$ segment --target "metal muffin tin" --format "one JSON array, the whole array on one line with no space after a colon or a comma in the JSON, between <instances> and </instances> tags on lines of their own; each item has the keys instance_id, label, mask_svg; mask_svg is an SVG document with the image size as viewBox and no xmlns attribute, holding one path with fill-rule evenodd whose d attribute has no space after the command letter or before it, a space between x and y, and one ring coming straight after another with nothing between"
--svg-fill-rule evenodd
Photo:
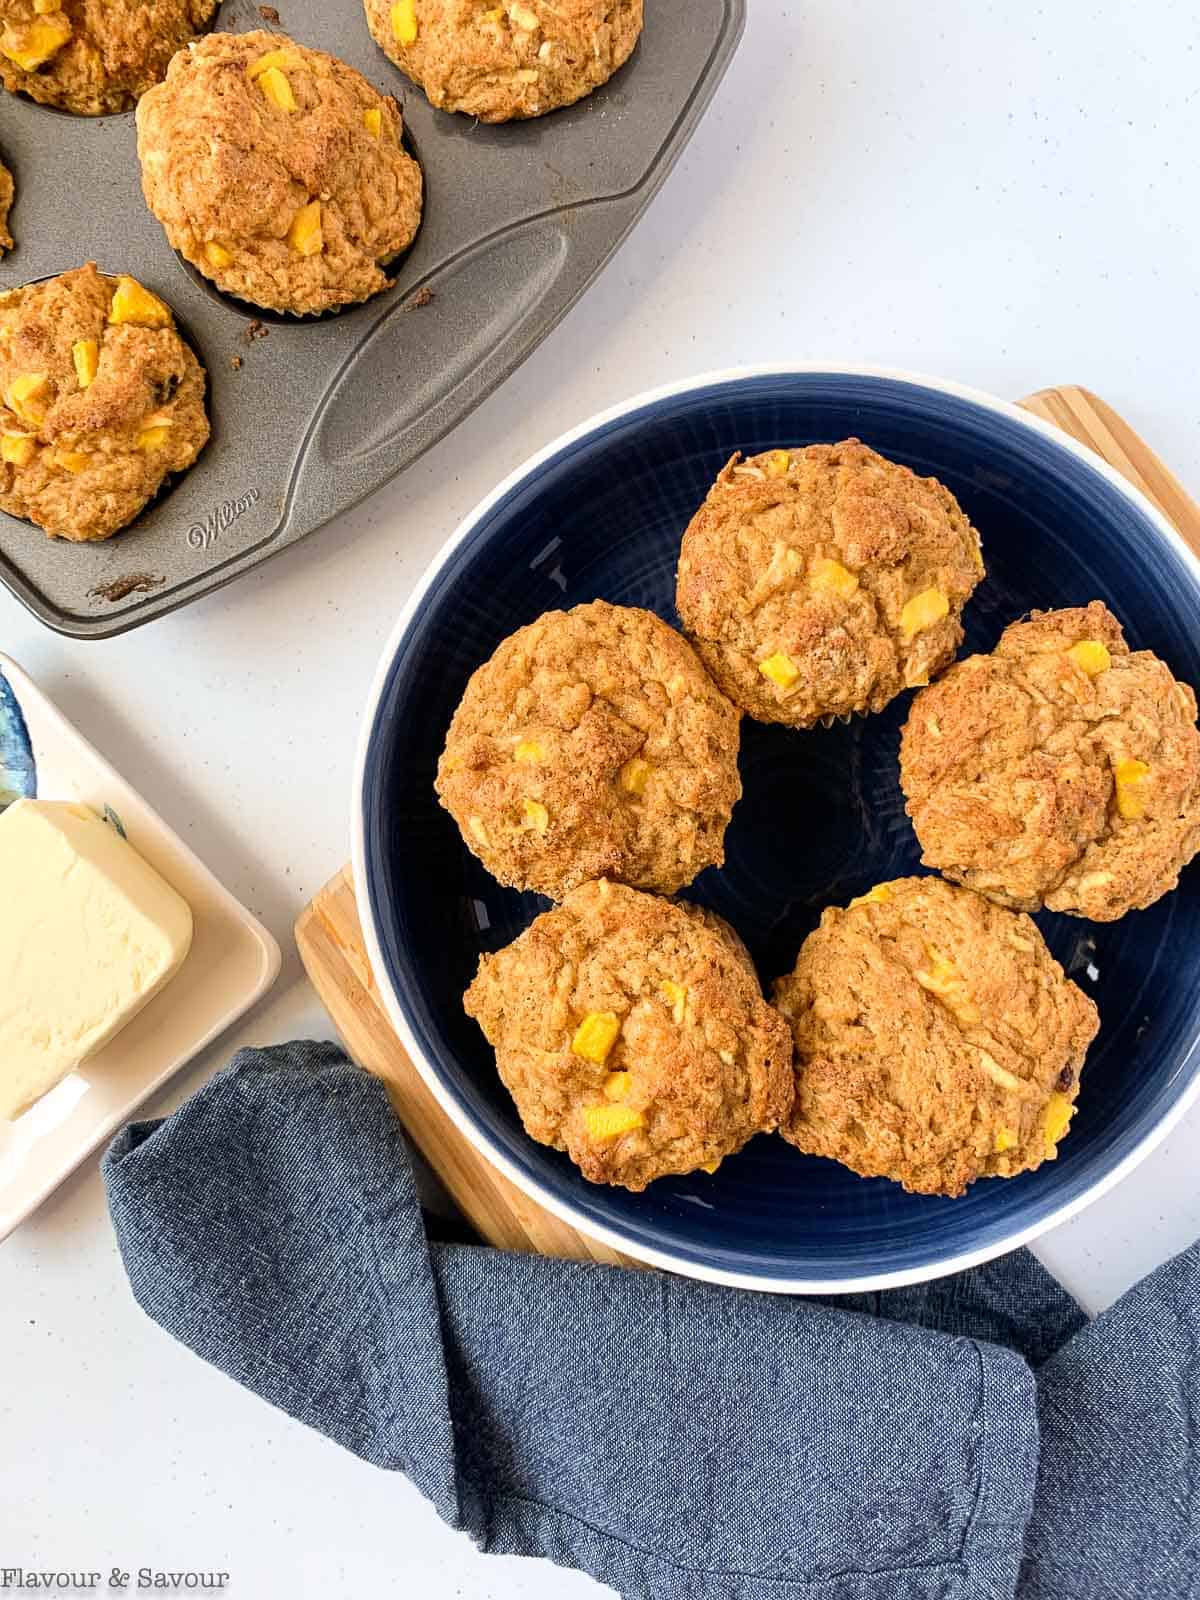
<instances>
[{"instance_id":1,"label":"metal muffin tin","mask_svg":"<svg viewBox=\"0 0 1200 1600\"><path fill-rule=\"evenodd\" d=\"M18 248L0 264L0 289L49 276L94 259L106 273L128 272L168 300L208 371L213 438L197 462L116 538L90 546L49 539L33 525L0 514L0 580L49 627L75 637L109 637L160 616L222 585L336 516L397 473L457 424L535 348L581 293L648 204L691 135L737 46L746 0L647 0L646 30L631 59L609 84L575 106L535 120L492 127L434 110L378 50L369 36L360 0L280 0L278 30L344 59L403 104L407 138L425 171L425 219L390 288L361 306L307 321L279 316L225 298L175 255L141 197L133 114L81 119L2 94L0 149L17 182L12 227ZM224 0L214 25L229 32L269 26L250 0Z\"/></svg>"}]
</instances>

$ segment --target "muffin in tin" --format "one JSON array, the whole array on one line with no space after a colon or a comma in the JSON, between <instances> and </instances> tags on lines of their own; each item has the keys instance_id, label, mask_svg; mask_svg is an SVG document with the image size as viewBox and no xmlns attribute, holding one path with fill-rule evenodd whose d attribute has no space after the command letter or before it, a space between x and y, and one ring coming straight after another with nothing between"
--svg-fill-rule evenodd
<instances>
[{"instance_id":1,"label":"muffin in tin","mask_svg":"<svg viewBox=\"0 0 1200 1600\"><path fill-rule=\"evenodd\" d=\"M285 36L260 31L243 34L212 33L175 58L164 82L142 98L136 115L144 197L173 247L223 291L259 306L299 315L323 312L367 299L389 285L385 267L411 245L422 211L422 171L401 144L402 120L396 100L378 93L362 75L333 56L297 44Z\"/></svg>"},{"instance_id":2,"label":"muffin in tin","mask_svg":"<svg viewBox=\"0 0 1200 1600\"><path fill-rule=\"evenodd\" d=\"M901 742L901 782L926 864L1004 904L1027 910L1048 908L1106 923L1152 903L1175 886L1180 872L1200 848L1200 743L1195 692L1148 650L1130 651L1118 621L1101 602L1038 614L1007 627L993 653L964 659L914 700Z\"/></svg>"},{"instance_id":3,"label":"muffin in tin","mask_svg":"<svg viewBox=\"0 0 1200 1600\"><path fill-rule=\"evenodd\" d=\"M595 601L567 612L549 611L502 642L489 660L474 673L453 718L437 771L436 792L459 826L465 843L501 883L559 898L581 883L604 876L643 888L674 893L707 867L723 862L725 829L742 791L738 771L739 717L681 636L650 611Z\"/></svg>"},{"instance_id":4,"label":"muffin in tin","mask_svg":"<svg viewBox=\"0 0 1200 1600\"><path fill-rule=\"evenodd\" d=\"M91 264L0 296L0 510L31 520L53 536L81 542L107 539L133 520L171 474L182 472L192 464L209 438L204 369L176 330L170 307L131 277L106 278Z\"/></svg>"},{"instance_id":5,"label":"muffin in tin","mask_svg":"<svg viewBox=\"0 0 1200 1600\"><path fill-rule=\"evenodd\" d=\"M15 189L13 177L7 166L0 162L0 256L14 247L14 242L9 226L9 215L14 201Z\"/></svg>"},{"instance_id":6,"label":"muffin in tin","mask_svg":"<svg viewBox=\"0 0 1200 1600\"><path fill-rule=\"evenodd\" d=\"M879 885L846 909L829 908L800 950L795 969L775 985L775 1003L791 1024L795 1044L796 1095L783 1135L803 1152L835 1159L864 1177L887 1177L914 1193L959 1196L977 1177L1014 1176L1054 1158L1073 1114L1081 1068L1100 1021L1094 1005L1054 960L1033 920L936 878L913 877Z\"/></svg>"},{"instance_id":7,"label":"muffin in tin","mask_svg":"<svg viewBox=\"0 0 1200 1600\"><path fill-rule=\"evenodd\" d=\"M607 81L626 62L643 30L643 0L504 0L496 5L472 0L364 0L368 26L378 45L406 75L420 85L433 105L449 112L462 112L489 124L537 117L580 100Z\"/></svg>"},{"instance_id":8,"label":"muffin in tin","mask_svg":"<svg viewBox=\"0 0 1200 1600\"><path fill-rule=\"evenodd\" d=\"M496 1051L497 1068L531 1138L567 1153L588 1180L640 1191L659 1177L714 1169L756 1133L773 1130L787 1113L792 1099L791 1043L786 1022L764 1000L749 957L737 936L713 914L605 881L584 884L535 921L509 947L484 958L463 1002Z\"/></svg>"},{"instance_id":9,"label":"muffin in tin","mask_svg":"<svg viewBox=\"0 0 1200 1600\"><path fill-rule=\"evenodd\" d=\"M211 22L218 0L75 0L4 0L0 33L0 75L7 90L24 93L40 103L85 116L127 111L148 88L162 80L172 56Z\"/></svg>"},{"instance_id":10,"label":"muffin in tin","mask_svg":"<svg viewBox=\"0 0 1200 1600\"><path fill-rule=\"evenodd\" d=\"M686 631L718 684L747 714L759 720L803 728L834 718L880 710L905 688L926 683L952 660L963 635L959 615L984 572L978 535L948 489L852 440L731 458L684 534L678 564L676 605Z\"/></svg>"}]
</instances>

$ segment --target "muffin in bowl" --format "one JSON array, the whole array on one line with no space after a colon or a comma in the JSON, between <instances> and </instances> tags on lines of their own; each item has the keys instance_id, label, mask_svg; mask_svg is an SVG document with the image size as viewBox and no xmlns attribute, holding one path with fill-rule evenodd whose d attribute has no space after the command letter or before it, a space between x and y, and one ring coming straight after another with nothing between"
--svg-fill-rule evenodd
<instances>
[{"instance_id":1,"label":"muffin in bowl","mask_svg":"<svg viewBox=\"0 0 1200 1600\"><path fill-rule=\"evenodd\" d=\"M704 1170L712 1172L756 1133L775 1129L792 1102L791 1053L787 1024L764 1000L749 956L735 933L715 915L602 880L573 890L559 907L540 915L512 945L483 959L463 1002L496 1052L496 1066L532 1139L566 1152L588 1180L639 1191L658 1178Z\"/></svg>"},{"instance_id":2,"label":"muffin in bowl","mask_svg":"<svg viewBox=\"0 0 1200 1600\"><path fill-rule=\"evenodd\" d=\"M1047 908L1106 923L1148 906L1175 887L1180 872L1200 848L1200 739L1195 692L1148 650L1131 651L1117 620L1101 601L1086 606L1043 612L1007 627L993 653L968 657L915 698L901 741L901 781L926 864L1003 904L1026 910Z\"/></svg>"},{"instance_id":3,"label":"muffin in bowl","mask_svg":"<svg viewBox=\"0 0 1200 1600\"><path fill-rule=\"evenodd\" d=\"M742 789L738 772L739 717L681 636L650 611L596 601L565 612L550 611L508 637L474 674L454 715L438 765L437 794L456 821L468 847L500 882L558 899L583 882L605 876L642 888L673 894L706 867L722 863L725 830Z\"/></svg>"},{"instance_id":4,"label":"muffin in bowl","mask_svg":"<svg viewBox=\"0 0 1200 1600\"><path fill-rule=\"evenodd\" d=\"M804 728L838 717L881 710L905 688L925 683L951 661L962 638L960 612L984 573L979 537L949 490L853 440L730 458L683 536L677 574L676 605L686 631L715 680L740 708L757 720Z\"/></svg>"},{"instance_id":5,"label":"muffin in bowl","mask_svg":"<svg viewBox=\"0 0 1200 1600\"><path fill-rule=\"evenodd\" d=\"M796 1098L783 1136L806 1153L834 1158L863 1177L887 1177L913 1193L959 1196L980 1176L1011 1177L1053 1159L1072 1118L1084 1056L1100 1025L1097 1009L1054 960L1033 920L935 878L905 878L878 885L844 910L830 907L800 950L796 967L775 985L775 1003L791 1024L796 1048Z\"/></svg>"}]
</instances>

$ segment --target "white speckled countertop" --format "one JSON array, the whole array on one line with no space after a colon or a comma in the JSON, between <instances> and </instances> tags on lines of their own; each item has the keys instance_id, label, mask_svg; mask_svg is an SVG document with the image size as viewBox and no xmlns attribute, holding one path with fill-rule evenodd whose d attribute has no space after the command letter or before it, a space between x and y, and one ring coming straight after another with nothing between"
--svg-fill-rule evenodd
<instances>
[{"instance_id":1,"label":"white speckled countertop","mask_svg":"<svg viewBox=\"0 0 1200 1600\"><path fill-rule=\"evenodd\" d=\"M0 641L286 946L278 990L242 1030L193 1065L152 1110L166 1110L227 1059L234 1044L332 1033L291 946L290 925L305 900L346 857L351 760L360 701L387 631L426 558L488 487L557 432L633 391L713 366L796 357L886 363L951 377L1014 397L1054 382L1083 382L1120 409L1194 490L1200 487L1200 399L1181 340L1200 325L1200 217L1193 157L1200 102L1200 25L1192 0L1156 0L1153 12L1113 0L1062 0L1055 6L892 0L752 1L745 42L710 114L657 202L595 287L521 372L400 482L234 587L130 636L99 644L70 643L42 630L8 596L0 596ZM0 1249L0 1565L228 1570L228 1594L261 1600L391 1593L496 1600L599 1594L590 1580L537 1563L485 1558L444 1528L407 1482L372 1469L273 1412L176 1346L137 1311L124 1283L92 1160ZM1077 1221L1041 1242L1039 1253L1089 1307L1097 1307L1200 1233L1199 1111L1136 1174Z\"/></svg>"}]
</instances>

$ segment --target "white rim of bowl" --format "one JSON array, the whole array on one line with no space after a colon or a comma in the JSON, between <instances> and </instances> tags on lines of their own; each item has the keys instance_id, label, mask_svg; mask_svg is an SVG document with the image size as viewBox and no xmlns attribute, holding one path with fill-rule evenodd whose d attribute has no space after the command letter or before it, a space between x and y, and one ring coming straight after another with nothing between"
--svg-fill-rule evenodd
<instances>
[{"instance_id":1,"label":"white rim of bowl","mask_svg":"<svg viewBox=\"0 0 1200 1600\"><path fill-rule=\"evenodd\" d=\"M362 796L367 752L383 688L401 641L436 577L480 520L517 485L568 446L633 411L701 388L758 378L817 373L892 380L962 399L1007 417L1072 454L1104 478L1152 522L1188 568L1200 589L1200 561L1166 517L1138 490L1097 454L1054 425L1016 405L970 386L886 366L810 361L759 364L714 370L639 393L567 430L518 466L468 513L427 566L385 643L363 712L356 755L351 817L352 865L359 916L373 973L390 1020L416 1069L450 1120L491 1165L534 1202L587 1237L646 1264L702 1281L778 1294L847 1294L900 1287L955 1274L1006 1254L1069 1221L1120 1183L1166 1138L1200 1095L1200 1071L1166 1114L1113 1169L1072 1200L1040 1220L987 1245L922 1266L837 1279L775 1278L723 1270L633 1242L547 1192L484 1135L445 1087L416 1040L393 989L376 935L366 874Z\"/></svg>"}]
</instances>

